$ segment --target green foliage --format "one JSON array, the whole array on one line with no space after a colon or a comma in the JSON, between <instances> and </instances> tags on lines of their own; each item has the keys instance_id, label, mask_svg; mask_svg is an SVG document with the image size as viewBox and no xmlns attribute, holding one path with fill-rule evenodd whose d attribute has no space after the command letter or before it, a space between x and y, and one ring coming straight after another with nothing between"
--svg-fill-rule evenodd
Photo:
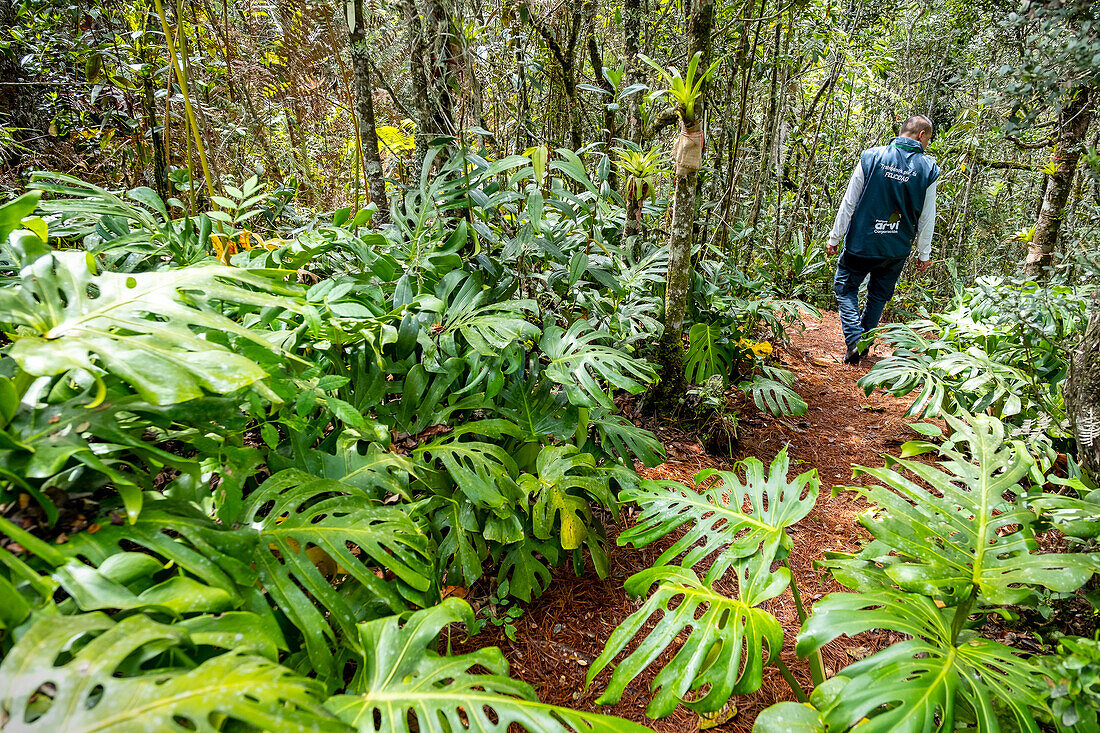
<instances>
[{"instance_id":1,"label":"green foliage","mask_svg":"<svg viewBox=\"0 0 1100 733\"><path fill-rule=\"evenodd\" d=\"M778 706L762 716L757 728L778 720L777 730L802 731L841 730L896 731L949 730L965 724L981 730L1040 730L1036 721L1051 715L1043 665L1012 648L979 636L970 616L994 613L1005 604L1033 603L1036 588L1071 593L1090 579L1098 566L1095 555L1039 553L1034 536L1036 517L1028 508L1021 482L1033 472L1035 460L1024 443L1007 437L1005 425L992 416L943 417L953 432L941 447L920 440L902 447L906 457L938 449L939 464L891 459L892 469L859 469L882 484L857 489L873 506L860 520L875 539L854 557L830 553L825 564L839 581L858 593L832 593L816 603L799 636L797 651L802 657L814 653L841 635L853 636L871 629L889 630L907 638L839 671L803 711Z\"/></svg>"},{"instance_id":2,"label":"green foliage","mask_svg":"<svg viewBox=\"0 0 1100 733\"><path fill-rule=\"evenodd\" d=\"M1043 659L1049 686L1048 694L1056 722L1068 730L1082 731L1095 730L1100 723L1100 653L1100 640L1076 637L1063 637L1059 642L1056 655Z\"/></svg>"},{"instance_id":3,"label":"green foliage","mask_svg":"<svg viewBox=\"0 0 1100 733\"><path fill-rule=\"evenodd\" d=\"M775 416L796 416L805 414L808 408L807 404L790 386L794 379L794 374L787 370L776 368L769 368L766 373L776 378L770 378L760 375L755 375L752 380L740 383L738 387L751 396L759 409L770 413Z\"/></svg>"},{"instance_id":4,"label":"green foliage","mask_svg":"<svg viewBox=\"0 0 1100 733\"><path fill-rule=\"evenodd\" d=\"M645 546L673 533L685 525L691 526L654 561L654 567L676 564L685 569L692 569L705 561L710 562L706 582L708 586L719 580L735 562L758 554L772 559L784 559L793 545L785 528L803 519L813 508L820 484L815 471L809 471L788 482L789 459L784 446L768 469L755 457L743 461L744 481L734 472L706 469L695 476L702 490L696 491L675 482L646 480L638 488L622 491L620 500L638 502L643 511L636 524L619 534L618 543Z\"/></svg>"},{"instance_id":5,"label":"green foliage","mask_svg":"<svg viewBox=\"0 0 1100 733\"><path fill-rule=\"evenodd\" d=\"M1016 655L1013 649L965 630L962 634L953 627L954 612L940 608L928 597L887 589L862 594L832 593L817 603L798 640L798 653L804 656L843 634L852 636L870 629L887 629L910 637L845 668L838 675L848 680L837 697L822 716L829 730L846 730L856 726L865 731L923 731L933 729L952 730L956 722L973 721L980 730L1002 730L998 714L1012 730L1039 731L1032 710L1043 708L1041 667Z\"/></svg>"},{"instance_id":6,"label":"green foliage","mask_svg":"<svg viewBox=\"0 0 1100 733\"><path fill-rule=\"evenodd\" d=\"M697 323L689 331L689 346L684 357L685 376L691 384L702 384L709 378L717 375L727 380L734 371L741 354L736 341L727 336L727 330L719 324Z\"/></svg>"},{"instance_id":7,"label":"green foliage","mask_svg":"<svg viewBox=\"0 0 1100 733\"><path fill-rule=\"evenodd\" d=\"M194 647L212 643L208 634L199 641L180 626L160 624L138 614L116 622L100 612L63 618L49 614L35 621L0 665L0 705L23 731L127 731L136 729L217 731L243 724L261 729L342 731L346 728L324 711L320 704L322 686L262 657L235 650L203 660Z\"/></svg>"},{"instance_id":8,"label":"green foliage","mask_svg":"<svg viewBox=\"0 0 1100 733\"><path fill-rule=\"evenodd\" d=\"M652 592L641 608L617 626L587 675L588 684L636 638L645 635L638 645L615 666L609 684L596 702L607 704L617 703L628 685L664 651L674 646L678 649L669 663L665 664L650 685L654 694L646 709L646 715L656 718L669 716L679 704L704 714L722 709L732 695L752 693L761 687L763 667L772 662L781 651L783 635L780 625L767 611L753 607L783 592L790 574L776 574L767 588L756 588L754 592L742 592L743 598L730 599L700 581L691 569L672 567L657 567L634 574L626 583L627 592L637 596ZM768 573L759 569L760 557L735 564L743 589L749 586L745 573L755 578ZM656 614L657 621L650 631L642 631ZM701 696L689 694L705 688Z\"/></svg>"},{"instance_id":9,"label":"green foliage","mask_svg":"<svg viewBox=\"0 0 1100 733\"><path fill-rule=\"evenodd\" d=\"M857 471L876 479L882 484L855 489L879 510L859 520L881 544L873 544L852 560L832 561L833 573L848 586L868 591L877 586L894 586L933 598L953 607L972 598L981 604L1010 604L1024 601L1036 586L1067 593L1081 586L1096 570L1096 559L1084 554L1038 553L1034 532L1035 515L1014 501L1019 482L1030 474L1034 461L1026 444L1006 437L1004 423L981 414L963 419L945 414L944 419L954 432L950 441L938 449L942 461L933 465L920 461L892 461L896 468L861 468ZM917 442L903 446L903 455L914 455L937 449L933 444ZM883 547L891 548L889 557L884 557Z\"/></svg>"},{"instance_id":10,"label":"green foliage","mask_svg":"<svg viewBox=\"0 0 1100 733\"><path fill-rule=\"evenodd\" d=\"M1032 282L1014 283L998 278L981 278L975 286L959 293L949 311L926 320L883 327L878 333L894 348L894 355L878 361L858 383L868 394L877 387L897 395L918 393L906 414L923 418L961 410L972 413L988 411L1015 426L1017 435L1047 440L1066 438L1068 427L1060 389L1067 372L1070 349L1086 324L1087 291L1063 286L1041 287Z\"/></svg>"},{"instance_id":11,"label":"green foliage","mask_svg":"<svg viewBox=\"0 0 1100 733\"><path fill-rule=\"evenodd\" d=\"M508 665L498 648L487 648L463 655L441 656L431 646L447 624L462 623L469 629L477 624L473 610L464 602L454 598L402 620L395 616L360 625L361 666L347 692L328 699L326 707L357 731L384 730L405 733L411 730L440 733L462 729L503 732L512 728L538 733L630 733L647 730L641 726L617 718L560 708L540 703L530 685L507 677Z\"/></svg>"},{"instance_id":12,"label":"green foliage","mask_svg":"<svg viewBox=\"0 0 1100 733\"><path fill-rule=\"evenodd\" d=\"M52 252L24 262L22 283L0 290L0 311L6 324L16 327L9 353L26 373L36 376L51 376L75 370L91 374L100 385L104 372L119 376L147 401L162 405L183 402L211 392L224 394L258 382L266 375L263 367L234 349L235 342L246 341L268 350L272 346L261 335L222 313L226 301L248 307L299 310L286 288L263 274L228 267L204 266L170 271L126 274L97 271L91 256L77 251Z\"/></svg>"},{"instance_id":13,"label":"green foliage","mask_svg":"<svg viewBox=\"0 0 1100 733\"><path fill-rule=\"evenodd\" d=\"M686 124L691 125L695 124L695 104L701 94L702 86L721 63L721 59L713 62L709 68L697 75L698 67L703 53L698 51L689 61L686 71L682 76L678 69L671 66L667 68L661 66L647 56L639 53L639 58L656 71L661 78L668 86L667 90L659 91L658 96L668 94L676 103L678 112Z\"/></svg>"},{"instance_id":14,"label":"green foliage","mask_svg":"<svg viewBox=\"0 0 1100 733\"><path fill-rule=\"evenodd\" d=\"M598 343L607 337L591 329L587 322L582 319L573 323L568 330L555 326L547 327L539 345L550 361L545 372L547 378L563 386L571 402L579 406L612 408L613 403L598 381L597 377L615 387L635 394L643 390L645 383L654 380L655 372L647 363L628 357L620 351Z\"/></svg>"},{"instance_id":15,"label":"green foliage","mask_svg":"<svg viewBox=\"0 0 1100 733\"><path fill-rule=\"evenodd\" d=\"M635 647L616 665L599 703L617 703L627 686L669 649L677 649L655 677L651 687L655 694L645 712L652 717L666 717L680 704L703 714L721 710L732 695L752 693L762 685L762 668L777 659L784 639L780 625L760 604L781 594L792 581L787 566L772 572L772 563L786 559L792 544L786 528L802 519L813 508L819 485L815 472L807 472L788 483L789 460L784 448L767 471L757 458L746 459L744 484L736 473L705 470L695 478L704 488L699 493L672 481L644 481L638 488L621 491L621 499L636 501L643 508L637 524L620 534L618 543L645 546L691 525L650 567L628 578L625 588L633 595L651 594L641 608L619 625L588 672L588 684L631 646ZM713 588L732 569L737 579L738 597L729 598ZM706 577L701 581L692 568L710 561ZM636 646L631 642L645 634Z\"/></svg>"}]
</instances>

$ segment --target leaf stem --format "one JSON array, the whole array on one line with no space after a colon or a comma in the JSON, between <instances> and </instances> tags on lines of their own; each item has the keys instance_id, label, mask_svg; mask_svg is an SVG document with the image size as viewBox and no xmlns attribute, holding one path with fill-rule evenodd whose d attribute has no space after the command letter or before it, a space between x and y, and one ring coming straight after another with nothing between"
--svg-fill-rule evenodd
<instances>
[{"instance_id":1,"label":"leaf stem","mask_svg":"<svg viewBox=\"0 0 1100 733\"><path fill-rule=\"evenodd\" d=\"M790 587L795 603L800 625L804 625L807 617L802 601L793 567L791 566L789 557L782 561L784 566L788 568L791 574ZM823 683L825 679L824 668L820 650L815 650L810 656L808 660L812 679L815 687Z\"/></svg>"},{"instance_id":2,"label":"leaf stem","mask_svg":"<svg viewBox=\"0 0 1100 733\"><path fill-rule=\"evenodd\" d=\"M970 612L976 600L977 592L977 587L973 585L967 598L956 607L956 611L951 623L951 644L956 646L958 637L962 630L970 614Z\"/></svg>"},{"instance_id":3,"label":"leaf stem","mask_svg":"<svg viewBox=\"0 0 1100 733\"><path fill-rule=\"evenodd\" d=\"M799 683L790 670L782 660L781 657L777 657L776 662L781 673L800 703L805 703L809 701L809 698Z\"/></svg>"}]
</instances>

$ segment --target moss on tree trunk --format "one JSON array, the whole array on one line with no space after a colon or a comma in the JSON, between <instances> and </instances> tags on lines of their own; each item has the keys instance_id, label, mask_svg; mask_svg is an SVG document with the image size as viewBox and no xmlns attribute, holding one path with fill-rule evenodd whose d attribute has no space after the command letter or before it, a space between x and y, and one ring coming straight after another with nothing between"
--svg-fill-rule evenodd
<instances>
[{"instance_id":1,"label":"moss on tree trunk","mask_svg":"<svg viewBox=\"0 0 1100 733\"><path fill-rule=\"evenodd\" d=\"M691 281L691 261L692 235L695 212L697 173L687 173L676 177L669 250L669 260L666 281L664 330L657 349L656 357L660 380L654 391L652 406L656 412L666 414L675 408L685 389L683 369L684 348L682 339Z\"/></svg>"}]
</instances>

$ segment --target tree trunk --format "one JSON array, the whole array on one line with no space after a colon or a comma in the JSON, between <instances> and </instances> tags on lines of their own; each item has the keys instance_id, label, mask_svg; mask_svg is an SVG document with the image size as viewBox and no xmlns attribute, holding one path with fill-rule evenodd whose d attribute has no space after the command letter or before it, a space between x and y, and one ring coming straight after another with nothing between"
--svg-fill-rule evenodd
<instances>
[{"instance_id":1,"label":"tree trunk","mask_svg":"<svg viewBox=\"0 0 1100 733\"><path fill-rule=\"evenodd\" d=\"M151 162L153 183L158 195L166 203L174 195L169 183L168 157L163 138L163 131L159 123L159 118L156 106L151 75L144 75L142 79L143 102L143 110L150 133L152 151Z\"/></svg>"},{"instance_id":2,"label":"tree trunk","mask_svg":"<svg viewBox=\"0 0 1100 733\"><path fill-rule=\"evenodd\" d=\"M1087 132L1094 110L1096 92L1088 86L1078 87L1071 100L1064 104L1059 116L1059 136L1055 149L1054 158L1058 165L1057 171L1048 179L1033 238L1025 262L1025 277L1034 279L1047 276L1054 263L1054 253L1066 205Z\"/></svg>"},{"instance_id":3,"label":"tree trunk","mask_svg":"<svg viewBox=\"0 0 1100 733\"><path fill-rule=\"evenodd\" d=\"M770 174L769 164L773 148L778 107L779 62L775 61L772 65L770 87L769 104L761 140L761 168L756 183L754 197L750 216L752 239L745 239L745 257L743 265L746 269L751 261L753 244L758 238L757 234L763 202L763 184ZM775 56L780 56L782 24L777 22L775 32Z\"/></svg>"},{"instance_id":4,"label":"tree trunk","mask_svg":"<svg viewBox=\"0 0 1100 733\"><path fill-rule=\"evenodd\" d=\"M456 136L458 132L454 116L454 102L451 89L451 80L454 75L453 71L458 65L455 40L451 32L451 18L444 0L425 0L424 30L429 58L428 88L432 114L433 132L441 136Z\"/></svg>"},{"instance_id":5,"label":"tree trunk","mask_svg":"<svg viewBox=\"0 0 1100 733\"><path fill-rule=\"evenodd\" d=\"M1095 291L1092 298L1089 322L1085 334L1074 355L1070 368L1064 392L1067 411L1077 443L1079 464L1095 480L1100 480L1100 291Z\"/></svg>"},{"instance_id":6,"label":"tree trunk","mask_svg":"<svg viewBox=\"0 0 1100 733\"><path fill-rule=\"evenodd\" d=\"M664 328L656 353L660 380L654 391L653 409L662 414L671 414L685 389L683 362L684 352L683 331L691 289L692 266L691 262L698 182L698 172L677 170L676 174L669 248L669 259L666 282ZM709 61L706 56L707 46L714 14L714 0L701 0L694 5L688 25L691 34L690 47L705 52L699 63L700 73L706 70ZM699 120L694 116L687 117L682 107L679 111L684 129L694 129ZM695 102L696 112L703 110L703 100L701 95Z\"/></svg>"},{"instance_id":7,"label":"tree trunk","mask_svg":"<svg viewBox=\"0 0 1100 733\"><path fill-rule=\"evenodd\" d=\"M531 148L530 121L530 106L528 88L526 76L526 65L525 50L523 42L524 38L523 34L519 34L516 40L515 61L518 87L517 96L516 154L522 154L525 149Z\"/></svg>"},{"instance_id":8,"label":"tree trunk","mask_svg":"<svg viewBox=\"0 0 1100 733\"><path fill-rule=\"evenodd\" d=\"M354 79L356 112L358 119L358 128L363 158L364 176L370 189L370 200L379 207L373 221L384 224L389 219L388 205L380 156L373 105L373 87L362 0L354 0L354 25L349 34L352 71Z\"/></svg>"},{"instance_id":9,"label":"tree trunk","mask_svg":"<svg viewBox=\"0 0 1100 733\"><path fill-rule=\"evenodd\" d=\"M642 79L637 72L639 47L638 42L641 29L641 11L640 0L624 0L623 9L625 67L623 81L624 89L638 82ZM627 131L628 138L633 142L641 145L640 93L630 94L626 101Z\"/></svg>"},{"instance_id":10,"label":"tree trunk","mask_svg":"<svg viewBox=\"0 0 1100 733\"><path fill-rule=\"evenodd\" d=\"M433 138L429 135L432 117L431 105L429 101L427 76L425 72L427 59L423 27L415 0L403 0L403 7L407 26L409 53L409 68L413 91L413 107L416 114L416 128L414 134L416 150L416 172L418 178L428 147L428 141Z\"/></svg>"},{"instance_id":11,"label":"tree trunk","mask_svg":"<svg viewBox=\"0 0 1100 733\"><path fill-rule=\"evenodd\" d=\"M602 56L596 40L592 23L588 30L588 47L593 74L597 85L607 93L607 100L600 100L604 110L605 145L607 154L611 155L611 149L618 130L615 113L610 104L614 99L614 89L609 80L605 77ZM613 166L608 172L608 184L612 190L617 189L617 172Z\"/></svg>"},{"instance_id":12,"label":"tree trunk","mask_svg":"<svg viewBox=\"0 0 1100 733\"><path fill-rule=\"evenodd\" d=\"M685 390L683 331L691 285L691 261L692 235L695 212L697 173L676 176L670 237L668 270L666 280L664 329L657 347L656 358L660 380L655 390L653 408L658 414L671 414Z\"/></svg>"},{"instance_id":13,"label":"tree trunk","mask_svg":"<svg viewBox=\"0 0 1100 733\"><path fill-rule=\"evenodd\" d=\"M533 27L545 43L548 49L560 67L566 106L567 122L572 150L578 150L583 146L580 128L581 117L577 103L576 80L576 53L578 41L594 17L595 5L592 0L587 0L578 12L570 5L569 31L564 44L560 43L554 32L550 29L532 13L528 16Z\"/></svg>"}]
</instances>

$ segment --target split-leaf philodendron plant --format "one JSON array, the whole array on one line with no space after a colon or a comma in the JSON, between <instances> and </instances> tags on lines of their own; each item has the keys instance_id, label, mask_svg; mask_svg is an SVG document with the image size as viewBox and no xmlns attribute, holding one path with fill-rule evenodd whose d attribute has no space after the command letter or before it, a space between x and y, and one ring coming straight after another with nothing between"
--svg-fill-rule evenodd
<instances>
[{"instance_id":1,"label":"split-leaf philodendron plant","mask_svg":"<svg viewBox=\"0 0 1100 733\"><path fill-rule=\"evenodd\" d=\"M650 598L616 630L589 673L590 683L622 654L636 635L645 634L645 639L615 665L601 700L616 701L626 686L668 649L675 652L655 676L648 714L665 717L680 704L705 715L723 709L731 696L754 691L761 685L761 665L777 664L801 703L781 703L761 713L753 729L761 733L827 731L946 731L968 726L984 731L1039 731L1038 719L1053 724L1048 671L1038 661L979 633L985 618L1034 601L1037 590L1072 593L1100 570L1100 555L1093 552L1039 553L1035 526L1062 519L1061 527L1089 536L1079 517L1095 510L1095 504L1037 490L1028 481L1037 474L1037 462L1026 444L1008 437L1005 424L991 416L943 416L952 432L941 445L919 440L903 445L903 457L937 452L936 462L890 458L887 467L856 469L875 481L854 489L871 505L860 521L874 539L857 555L829 554L824 566L852 592L828 594L807 615L789 571L788 556L799 550L784 529L807 515L817 494L817 480L812 471L788 483L786 450L779 453L768 474L756 459L745 460L745 485L734 474L706 472L699 474L700 492L669 482L645 482L625 493L643 508L638 524L620 535L619 542L643 546L681 529L682 533L652 566L627 580L627 591ZM778 622L759 605L789 588L804 621L795 651L810 662L814 690L804 691L779 656L784 637ZM832 640L876 629L894 632L905 639L824 678L819 651ZM692 569L705 561L709 567L703 580ZM647 633L641 630L651 617L657 624Z\"/></svg>"},{"instance_id":2,"label":"split-leaf philodendron plant","mask_svg":"<svg viewBox=\"0 0 1100 733\"><path fill-rule=\"evenodd\" d=\"M665 453L656 438L619 414L621 394L642 394L656 379L645 350L655 333L666 254L650 242L620 242L625 201L607 187L609 160L592 168L571 150L540 155L487 160L471 152L440 164L431 150L420 183L392 197L388 225L368 230L373 210L341 210L290 233L269 230L278 208L255 179L226 189L215 212L172 218L179 206L144 187L118 193L62 175L36 174L33 191L0 208L0 503L0 728L48 731L198 730L449 731L469 726L488 731L640 731L632 722L540 704L529 686L513 679L499 650L452 656L438 639L483 623L467 603L446 596L454 586L476 587L490 605L532 600L548 588L557 565L608 576L608 520L617 522L624 491L641 490L635 462L654 467ZM750 382L759 362L727 364L731 376Z\"/></svg>"}]
</instances>

